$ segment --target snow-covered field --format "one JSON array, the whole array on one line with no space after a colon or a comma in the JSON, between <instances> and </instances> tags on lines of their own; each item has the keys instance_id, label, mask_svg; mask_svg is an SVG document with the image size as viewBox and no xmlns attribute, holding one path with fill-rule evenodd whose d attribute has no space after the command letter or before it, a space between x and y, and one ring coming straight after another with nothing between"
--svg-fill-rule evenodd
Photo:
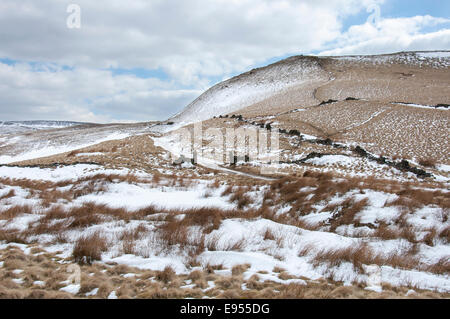
<instances>
[{"instance_id":1,"label":"snow-covered field","mask_svg":"<svg viewBox=\"0 0 450 319\"><path fill-rule=\"evenodd\" d=\"M403 238L384 240L373 236L374 230L365 226L342 225L331 231L327 225L339 211L329 211L327 207L341 203L350 198L356 201L368 200L368 205L354 216L363 225L378 225L396 220L403 214L401 208L385 205L398 199L396 195L378 191L350 191L316 203L312 211L297 220L310 225L307 229L277 220L261 217L244 218L246 210L261 209L268 186L252 186L246 193L251 199L240 218L224 218L214 231L201 235L204 230L200 225L188 226L188 246L201 239L206 245L205 250L197 255L197 261L202 265L222 265L226 270L243 263L251 266L243 273L246 278L263 271L263 279L289 283L278 278L273 269L277 267L282 268L294 276L315 280L324 277L350 284L368 282L367 272L357 270L350 260L342 260L333 265L324 260L317 265L318 256L327 252L344 250L362 246L384 259L386 264L377 265L381 273L382 282L397 286L407 286L444 292L450 292L450 278L445 274L438 274L425 270L424 265L433 265L450 256L450 246L443 239L435 238L431 246L424 243L414 244ZM189 186L173 184L169 178L155 182L153 176L140 172L134 172L140 180L133 182L121 181L117 176L93 190L82 192L83 187L89 186L89 178L98 174L128 177L130 170L106 170L94 165L77 165L52 169L1 167L2 190L0 194L2 211L20 205L33 205L32 211L17 214L14 218L1 220L0 227L5 231L27 231L37 226L53 208L59 207L68 213L68 217L56 219L52 223L70 224L74 217L69 217L72 209L91 203L113 209L122 208L131 213L150 206L159 211L142 219L136 218L125 222L119 218L104 217L101 222L83 227L68 228L63 233L66 243L60 243L56 240L58 233L31 234L27 239L38 243L48 251L60 252L60 256L70 258L74 245L79 238L100 232L107 240L110 248L102 254L102 262L113 262L143 269L162 270L168 265L178 273L188 273L193 270L189 265L189 254L178 244L167 245L161 234L161 224L167 214L175 214L177 220L181 221L186 217L183 211L202 208L229 211L237 209L236 203L230 201L230 195L223 195L227 185L213 187L209 181L191 181ZM419 241L432 229L439 234L450 225L444 217L449 213L434 205L428 205L414 211L403 222L414 230ZM47 191L70 191L81 190L81 195L71 200L63 197L45 208L41 192L33 192L29 187L9 186L5 178L16 180L23 179L55 183ZM144 224L145 230L134 242L134 254L125 253L120 238L123 233L134 229ZM414 246L416 262L408 266L393 266L389 256L405 256ZM272 207L278 217L291 211L290 205L280 203ZM306 187L298 190L314 194L316 187ZM14 196L6 196L12 191Z\"/></svg>"},{"instance_id":2,"label":"snow-covered field","mask_svg":"<svg viewBox=\"0 0 450 319\"><path fill-rule=\"evenodd\" d=\"M71 126L63 130L52 130L38 131L32 134L28 134L0 135L0 164L5 164L45 157L72 151L94 145L107 141L124 139L130 136L134 136L145 133L149 130L147 125L142 124L140 125L117 125L97 126L82 128L75 126Z\"/></svg>"},{"instance_id":3,"label":"snow-covered field","mask_svg":"<svg viewBox=\"0 0 450 319\"><path fill-rule=\"evenodd\" d=\"M61 128L65 128L78 125L86 124L86 123L63 121L0 121L0 134L11 134L27 132L41 130L45 130Z\"/></svg>"}]
</instances>

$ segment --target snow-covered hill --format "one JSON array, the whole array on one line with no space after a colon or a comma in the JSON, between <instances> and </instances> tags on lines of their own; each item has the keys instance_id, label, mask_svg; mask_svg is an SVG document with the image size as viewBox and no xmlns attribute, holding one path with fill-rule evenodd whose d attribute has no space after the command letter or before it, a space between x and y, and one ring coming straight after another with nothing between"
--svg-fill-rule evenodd
<instances>
[{"instance_id":1,"label":"snow-covered hill","mask_svg":"<svg viewBox=\"0 0 450 319\"><path fill-rule=\"evenodd\" d=\"M28 131L32 131L53 129L70 127L72 126L86 124L86 123L75 122L65 121L52 121L38 120L36 121L0 121L0 134L7 134L22 133Z\"/></svg>"},{"instance_id":2,"label":"snow-covered hill","mask_svg":"<svg viewBox=\"0 0 450 319\"><path fill-rule=\"evenodd\" d=\"M315 89L328 82L334 81L336 77L342 77L342 74L333 73L326 66L334 65L337 69L350 67L361 68L362 73L368 65L390 68L393 64L403 68L414 67L426 67L434 69L448 69L450 65L450 51L424 51L420 52L404 52L382 55L326 57L294 56L262 68L255 69L215 85L200 96L179 113L169 120L178 123L177 128L181 125L209 119L215 116L232 113L261 102L273 97L291 94L295 91L310 91L309 95L315 95ZM367 90L379 91L377 84L385 87L383 75L378 74L378 78L370 79L371 83L364 81ZM281 98L271 100L269 107L276 106L280 103L285 103ZM339 88L339 93L344 92ZM388 87L391 80L388 79ZM293 99L293 103L299 103ZM375 89L370 88L371 84Z\"/></svg>"},{"instance_id":3,"label":"snow-covered hill","mask_svg":"<svg viewBox=\"0 0 450 319\"><path fill-rule=\"evenodd\" d=\"M182 123L190 123L205 120L223 114L233 112L261 101L274 95L280 93L284 90L300 84L312 83L328 79L328 74L320 67L320 59L312 57L295 56L281 61L263 68L256 69L232 78L216 85L205 92L178 114L171 118L171 121Z\"/></svg>"}]
</instances>

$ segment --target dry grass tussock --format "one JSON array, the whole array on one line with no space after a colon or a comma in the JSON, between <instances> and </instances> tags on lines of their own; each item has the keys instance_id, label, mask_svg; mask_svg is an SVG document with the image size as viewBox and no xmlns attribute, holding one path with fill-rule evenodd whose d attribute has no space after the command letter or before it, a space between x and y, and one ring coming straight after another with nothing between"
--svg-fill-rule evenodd
<instances>
[{"instance_id":1,"label":"dry grass tussock","mask_svg":"<svg viewBox=\"0 0 450 319\"><path fill-rule=\"evenodd\" d=\"M418 259L412 254L391 254L387 256L375 253L367 244L363 243L356 246L351 246L346 248L327 250L323 250L316 254L313 261L314 266L318 266L322 264L326 264L330 267L336 267L345 262L351 263L356 272L363 273L362 265L370 265L375 264L380 266L385 265L389 265L395 268L412 269L420 269Z\"/></svg>"},{"instance_id":2,"label":"dry grass tussock","mask_svg":"<svg viewBox=\"0 0 450 319\"><path fill-rule=\"evenodd\" d=\"M9 198L14 197L16 194L14 189L12 189L5 194L1 196L0 195L0 200L6 199Z\"/></svg>"},{"instance_id":3,"label":"dry grass tussock","mask_svg":"<svg viewBox=\"0 0 450 319\"><path fill-rule=\"evenodd\" d=\"M34 211L30 205L16 205L18 206L13 206L5 210L0 211L0 220L10 220L20 215L25 214L30 214Z\"/></svg>"},{"instance_id":4,"label":"dry grass tussock","mask_svg":"<svg viewBox=\"0 0 450 319\"><path fill-rule=\"evenodd\" d=\"M102 252L107 251L108 246L107 240L98 232L96 232L91 235L81 237L76 241L75 246L73 250L72 255L75 261L80 264L92 264L92 262L97 260L101 260L101 256Z\"/></svg>"},{"instance_id":5,"label":"dry grass tussock","mask_svg":"<svg viewBox=\"0 0 450 319\"><path fill-rule=\"evenodd\" d=\"M348 225L353 224L356 222L355 218L357 214L363 210L368 204L368 200L369 199L365 198L359 201L355 201L354 199L347 199L342 203L336 206L339 206L333 209L327 208L332 211L337 209L337 212L330 221L330 226L331 224L330 230L333 231L338 227L342 225Z\"/></svg>"},{"instance_id":6,"label":"dry grass tussock","mask_svg":"<svg viewBox=\"0 0 450 319\"><path fill-rule=\"evenodd\" d=\"M437 162L436 159L432 158L424 158L420 160L419 159L419 164L425 167L433 168L435 167Z\"/></svg>"}]
</instances>

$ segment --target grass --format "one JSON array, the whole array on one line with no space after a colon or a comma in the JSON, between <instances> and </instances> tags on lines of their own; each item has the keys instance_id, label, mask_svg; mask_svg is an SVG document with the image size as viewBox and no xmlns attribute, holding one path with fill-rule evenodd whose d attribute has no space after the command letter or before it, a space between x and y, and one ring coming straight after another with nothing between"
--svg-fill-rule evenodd
<instances>
[{"instance_id":1,"label":"grass","mask_svg":"<svg viewBox=\"0 0 450 319\"><path fill-rule=\"evenodd\" d=\"M157 280L161 281L166 284L169 283L175 279L176 274L174 270L170 266L166 266L163 271L158 271L155 277Z\"/></svg>"},{"instance_id":2,"label":"grass","mask_svg":"<svg viewBox=\"0 0 450 319\"><path fill-rule=\"evenodd\" d=\"M439 238L443 239L447 242L445 243L450 243L450 226L448 226L445 228L438 234Z\"/></svg>"},{"instance_id":3,"label":"grass","mask_svg":"<svg viewBox=\"0 0 450 319\"><path fill-rule=\"evenodd\" d=\"M251 204L252 203L252 199L245 193L249 191L246 189L240 188L240 189L232 194L229 200L232 203L236 203L238 209L242 209Z\"/></svg>"},{"instance_id":4,"label":"grass","mask_svg":"<svg viewBox=\"0 0 450 319\"><path fill-rule=\"evenodd\" d=\"M388 225L384 222L380 222L380 223L373 236L379 238L383 240L391 240L395 239L400 238L401 231L392 227Z\"/></svg>"},{"instance_id":5,"label":"grass","mask_svg":"<svg viewBox=\"0 0 450 319\"><path fill-rule=\"evenodd\" d=\"M354 224L356 215L362 211L368 204L368 200L369 199L365 198L359 201L355 201L354 199L346 199L343 203L339 204L337 209L338 213L332 218L330 223L331 225L331 231L334 231L338 227L342 225L347 225Z\"/></svg>"},{"instance_id":6,"label":"grass","mask_svg":"<svg viewBox=\"0 0 450 319\"><path fill-rule=\"evenodd\" d=\"M396 268L411 269L419 269L418 265L419 265L418 259L414 256L410 254L402 254L404 255L396 254L385 255L376 253L365 243L361 243L358 245L345 248L326 250L322 250L314 256L313 265L317 267L322 264L326 264L330 267L337 267L345 262L351 263L356 272L363 273L364 270L362 265L370 265L374 264L380 266L385 265L389 265Z\"/></svg>"},{"instance_id":7,"label":"grass","mask_svg":"<svg viewBox=\"0 0 450 319\"><path fill-rule=\"evenodd\" d=\"M28 255L18 248L10 247L0 251L0 260L4 261L4 267L0 267L0 298L37 298L41 299L90 298L106 298L114 290L120 299L137 298L192 298L199 299L205 296L209 298L243 298L247 299L298 298L415 298L450 298L449 294L426 291L415 289L416 294L405 296L410 287L394 287L383 283L383 290L381 294L365 290L361 285L344 286L340 283L328 279L312 280L301 278L307 283L303 285L293 283L286 284L269 281L261 281L257 274L246 280L240 275L249 265L238 265L232 269L233 274L229 276L218 275L213 272L221 266L211 266L212 271L196 270L186 275L175 273L173 269L168 267L161 271L154 271L142 270L121 265L109 266L102 264L81 264L81 284L80 291L76 296L58 290L66 285L60 282L67 280L70 273L66 272L68 264L60 263L61 259L52 254L46 253L38 256ZM23 279L24 283L20 286L13 282L7 275L13 269L24 269L23 273L14 276ZM186 284L186 280L190 280L197 285L193 288L180 288ZM294 277L285 273L283 269L276 269L284 279ZM35 280L43 281L44 285L40 287L32 285ZM212 281L217 288L207 289L207 281ZM88 297L85 294L95 289L99 289L95 295ZM136 276L122 277L124 273L132 273ZM247 290L242 290L242 285L246 286Z\"/></svg>"},{"instance_id":8,"label":"grass","mask_svg":"<svg viewBox=\"0 0 450 319\"><path fill-rule=\"evenodd\" d=\"M245 264L241 265L237 265L233 266L231 270L232 276L237 276L241 275L251 267L251 265L249 264Z\"/></svg>"},{"instance_id":9,"label":"grass","mask_svg":"<svg viewBox=\"0 0 450 319\"><path fill-rule=\"evenodd\" d=\"M264 240L275 240L275 237L272 231L269 228L265 230L263 236Z\"/></svg>"},{"instance_id":10,"label":"grass","mask_svg":"<svg viewBox=\"0 0 450 319\"><path fill-rule=\"evenodd\" d=\"M1 196L0 195L0 200L6 199L9 198L16 196L15 190L13 189L12 189L5 194Z\"/></svg>"},{"instance_id":11,"label":"grass","mask_svg":"<svg viewBox=\"0 0 450 319\"><path fill-rule=\"evenodd\" d=\"M436 159L432 158L424 158L419 160L419 164L422 166L431 168L435 168L437 162Z\"/></svg>"},{"instance_id":12,"label":"grass","mask_svg":"<svg viewBox=\"0 0 450 319\"><path fill-rule=\"evenodd\" d=\"M28 242L26 238L19 230L15 229L6 229L8 230L4 230L0 231L0 241L4 241L7 243L12 243L27 244Z\"/></svg>"},{"instance_id":13,"label":"grass","mask_svg":"<svg viewBox=\"0 0 450 319\"><path fill-rule=\"evenodd\" d=\"M13 219L18 216L24 214L30 214L34 211L30 205L16 205L18 206L13 206L5 210L1 211L0 212L0 220L9 220Z\"/></svg>"},{"instance_id":14,"label":"grass","mask_svg":"<svg viewBox=\"0 0 450 319\"><path fill-rule=\"evenodd\" d=\"M106 251L108 247L108 244L106 240L99 232L96 232L91 235L85 236L80 237L76 242L72 254L72 256L77 263L82 264L92 264L93 261L101 260L101 256L102 252Z\"/></svg>"},{"instance_id":15,"label":"grass","mask_svg":"<svg viewBox=\"0 0 450 319\"><path fill-rule=\"evenodd\" d=\"M436 274L446 274L446 275L450 274L450 262L449 258L445 257L443 257L434 264L430 265L427 269L429 271Z\"/></svg>"},{"instance_id":16,"label":"grass","mask_svg":"<svg viewBox=\"0 0 450 319\"><path fill-rule=\"evenodd\" d=\"M192 181L187 178L165 179L155 174L152 180L142 180L132 175L125 176L100 174L84 179L54 183L23 180L7 180L9 183L26 188L42 201L43 207L13 206L0 212L0 218L9 221L23 214L37 214L42 217L24 230L12 229L0 231L0 239L9 242L29 243L29 239L36 240L34 236L44 234L53 235L55 242L71 242L67 231L83 231L90 227L113 221L123 224L140 221L140 225L117 234L120 254L138 254L135 241L140 241L151 232L162 244L161 254L170 252L185 253L194 265L198 265L197 256L205 250L242 251L246 248L246 238L236 238L230 241L222 241L220 232L210 233L219 229L225 219L255 220L265 219L281 224L293 226L302 229L328 231L334 232L340 225L353 225L357 228L365 226L373 229L373 234L361 237L375 237L380 240L404 238L413 244L435 245L439 240L449 242L450 228L428 228L424 237L417 236L420 229L416 229L408 223L409 216L418 209L428 205L436 205L442 208L442 224L448 220L448 196L440 190L433 191L429 184L425 190L412 183L402 183L372 179L335 179L333 175L307 171L302 176L282 178L269 184L260 208L249 208L254 202L246 193L257 186L248 182L226 187L222 194L229 201L236 204L236 209L224 210L216 208L184 209L167 210L155 207L148 207L135 211L91 203L68 208L61 206L60 201L70 202L76 197L102 192L108 184L117 182L154 184L159 183L181 187L188 187ZM433 265L421 265L413 252L401 255L380 256L365 246L359 246L314 254L314 247L308 246L299 249L298 256L314 256L315 265L326 264L330 269L346 262L351 263L357 272L362 272L362 265L368 264L389 265L396 268L421 270L442 274L448 273L448 263L443 259ZM363 195L368 189L398 194L397 200L386 203L385 207L395 207L402 211L401 216L389 224L380 222L378 226L361 224L356 216L369 204L367 199L357 200L350 198L340 203L326 206L330 198L356 191ZM96 260L100 260L102 252L106 251L109 244L100 233L76 240L72 258L76 261L87 266ZM187 296L176 289L180 276L174 275L173 280L163 274L154 274L164 286L147 287L147 296ZM315 205L326 205L324 211L334 212L332 219L316 224L303 221L302 217L316 211ZM278 234L267 228L259 232L267 244L283 248L286 243L283 234ZM273 294L265 284L253 280L248 283L258 291L257 296L268 296ZM125 285L121 291L121 297L135 296L143 292L134 291L133 286ZM193 280L200 289L208 286L207 272ZM243 297L246 293L231 285L225 297L238 293ZM285 296L293 296L296 292L305 297L305 292L282 288ZM286 213L278 214L278 208L289 203L292 208ZM111 282L99 295L103 296L115 286ZM214 190L224 184L216 180L210 185ZM231 269L233 276L239 276L243 268ZM344 296L354 293L343 288L337 291ZM291 275L279 269L279 276L288 279ZM189 295L203 294L194 289ZM60 191L59 187L68 187L69 191ZM112 278L118 279L119 274L110 274ZM221 285L228 285L225 279ZM216 297L224 293L217 292Z\"/></svg>"}]
</instances>

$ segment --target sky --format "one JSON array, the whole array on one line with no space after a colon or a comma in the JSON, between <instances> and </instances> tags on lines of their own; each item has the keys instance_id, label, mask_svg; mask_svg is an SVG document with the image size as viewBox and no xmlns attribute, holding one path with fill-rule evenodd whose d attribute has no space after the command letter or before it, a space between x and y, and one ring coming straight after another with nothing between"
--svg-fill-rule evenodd
<instances>
[{"instance_id":1,"label":"sky","mask_svg":"<svg viewBox=\"0 0 450 319\"><path fill-rule=\"evenodd\" d=\"M101 123L164 120L180 111L203 92L216 83L253 68L263 66L289 56L302 54L325 55L376 54L417 50L450 50L450 1L446 0L170 0L38 0L0 0L0 120L63 120ZM73 3L79 11L68 10Z\"/></svg>"}]
</instances>

